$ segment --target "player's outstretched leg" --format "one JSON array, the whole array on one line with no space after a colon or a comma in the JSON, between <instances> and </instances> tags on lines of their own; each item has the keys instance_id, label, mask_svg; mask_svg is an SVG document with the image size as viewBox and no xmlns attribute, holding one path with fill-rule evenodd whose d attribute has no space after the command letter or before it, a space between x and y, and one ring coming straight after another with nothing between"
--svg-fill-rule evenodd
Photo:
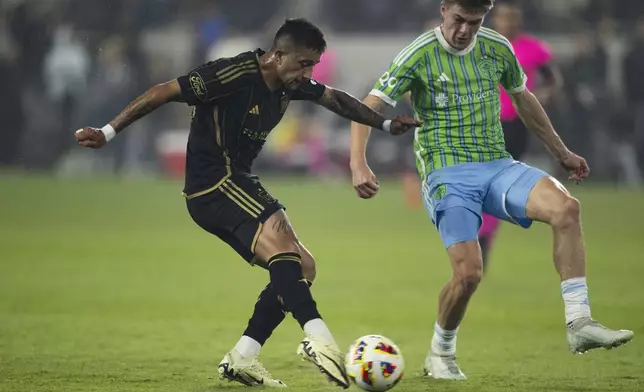
<instances>
[{"instance_id":1,"label":"player's outstretched leg","mask_svg":"<svg viewBox=\"0 0 644 392\"><path fill-rule=\"evenodd\" d=\"M490 252L499 227L500 227L500 220L492 215L487 214L483 214L482 223L481 227L479 231L479 241L481 249L482 255L484 273L487 269L489 264L489 254Z\"/></svg>"},{"instance_id":2,"label":"player's outstretched leg","mask_svg":"<svg viewBox=\"0 0 644 392\"><path fill-rule=\"evenodd\" d=\"M248 386L286 387L285 383L278 379L273 378L260 362L258 356L261 348L286 316L286 312L282 301L278 296L270 282L261 292L255 305L253 313L242 336L235 346L224 358L219 365L220 378L225 378L232 381L236 381ZM315 262L313 256L301 243L300 245L302 252L302 263L303 275L310 287L315 278ZM247 367L241 367L240 364L248 363ZM237 363L237 368L232 365Z\"/></svg>"},{"instance_id":3,"label":"player's outstretched leg","mask_svg":"<svg viewBox=\"0 0 644 392\"><path fill-rule=\"evenodd\" d=\"M581 223L579 202L569 194L562 184L552 177L543 177L534 187L529 195L526 208L527 216L531 219L547 223L552 227L554 240L554 260L556 268L560 275L562 295L565 305L565 316L567 327L567 338L570 351L574 353L583 353L594 348L604 348L609 349L626 343L633 338L633 332L628 330L612 330L600 324L591 318L591 314L586 279L586 258Z\"/></svg>"},{"instance_id":4,"label":"player's outstretched leg","mask_svg":"<svg viewBox=\"0 0 644 392\"><path fill-rule=\"evenodd\" d=\"M233 349L225 355L218 368L220 378L238 382L248 386L286 387L285 383L275 378L268 372L260 361L258 356L261 348L277 326L285 319L285 311L270 283L269 283L261 293L255 305L254 312L244 333Z\"/></svg>"},{"instance_id":5,"label":"player's outstretched leg","mask_svg":"<svg viewBox=\"0 0 644 392\"><path fill-rule=\"evenodd\" d=\"M302 261L302 248L284 211L280 210L271 216L265 223L257 241L255 252L258 258L267 262L272 288L283 303L285 311L290 312L300 325L306 334L306 338L301 342L297 351L299 355L312 362L333 382L341 387L348 388L349 383L344 366L344 357L327 326L320 315L310 290L309 285L303 274Z\"/></svg>"},{"instance_id":6,"label":"player's outstretched leg","mask_svg":"<svg viewBox=\"0 0 644 392\"><path fill-rule=\"evenodd\" d=\"M452 380L462 380L467 379L456 363L456 336L458 328L464 316L470 299L476 290L482 278L482 258L480 248L477 241L479 220L479 216L465 207L452 207L442 212L438 222L438 228L451 261L453 272L452 278L442 290L439 297L439 312L432 341L431 348L425 362L425 373L434 378Z\"/></svg>"}]
</instances>

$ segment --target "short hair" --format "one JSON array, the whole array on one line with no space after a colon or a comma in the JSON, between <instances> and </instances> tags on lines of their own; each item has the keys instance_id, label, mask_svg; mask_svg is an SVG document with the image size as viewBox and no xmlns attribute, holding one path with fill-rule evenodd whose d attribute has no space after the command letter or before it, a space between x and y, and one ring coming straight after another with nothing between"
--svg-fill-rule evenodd
<instances>
[{"instance_id":1,"label":"short hair","mask_svg":"<svg viewBox=\"0 0 644 392\"><path fill-rule=\"evenodd\" d=\"M493 8L495 0L442 0L442 5L452 5L456 4L459 5L468 11L481 12L483 11L488 12Z\"/></svg>"},{"instance_id":2,"label":"short hair","mask_svg":"<svg viewBox=\"0 0 644 392\"><path fill-rule=\"evenodd\" d=\"M298 18L294 19L287 19L277 32L274 39L273 47L278 47L281 40L288 39L297 47L304 47L308 49L322 53L326 50L327 44L323 34L321 30L309 21L303 18Z\"/></svg>"}]
</instances>

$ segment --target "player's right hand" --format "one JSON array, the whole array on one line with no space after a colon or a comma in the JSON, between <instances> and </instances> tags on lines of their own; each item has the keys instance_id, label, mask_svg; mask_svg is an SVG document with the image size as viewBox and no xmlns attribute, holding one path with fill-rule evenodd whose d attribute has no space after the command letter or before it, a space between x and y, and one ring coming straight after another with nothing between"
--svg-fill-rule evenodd
<instances>
[{"instance_id":1,"label":"player's right hand","mask_svg":"<svg viewBox=\"0 0 644 392\"><path fill-rule=\"evenodd\" d=\"M560 158L560 163L564 169L566 169L569 173L569 180L576 182L578 184L589 177L590 171L587 161L582 157L572 152L568 151L564 156Z\"/></svg>"},{"instance_id":2,"label":"player's right hand","mask_svg":"<svg viewBox=\"0 0 644 392\"><path fill-rule=\"evenodd\" d=\"M367 199L374 197L379 190L379 183L377 180L375 175L366 163L351 167L352 173L353 186L357 194L360 198Z\"/></svg>"},{"instance_id":3,"label":"player's right hand","mask_svg":"<svg viewBox=\"0 0 644 392\"><path fill-rule=\"evenodd\" d=\"M401 135L405 133L422 125L422 122L408 116L404 115L399 115L392 119L390 131L391 135Z\"/></svg>"},{"instance_id":4,"label":"player's right hand","mask_svg":"<svg viewBox=\"0 0 644 392\"><path fill-rule=\"evenodd\" d=\"M75 132L75 137L79 145L85 147L96 149L103 147L107 142L104 133L99 129L91 127L85 127L80 129Z\"/></svg>"}]
</instances>

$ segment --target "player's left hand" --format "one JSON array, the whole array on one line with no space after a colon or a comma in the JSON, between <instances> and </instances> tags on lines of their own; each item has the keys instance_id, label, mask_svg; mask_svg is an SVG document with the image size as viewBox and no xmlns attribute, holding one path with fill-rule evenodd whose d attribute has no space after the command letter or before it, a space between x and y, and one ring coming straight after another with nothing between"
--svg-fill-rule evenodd
<instances>
[{"instance_id":1,"label":"player's left hand","mask_svg":"<svg viewBox=\"0 0 644 392\"><path fill-rule=\"evenodd\" d=\"M103 147L107 143L106 138L104 134L101 129L90 127L85 127L80 129L75 132L75 137L79 145L85 147L96 149Z\"/></svg>"},{"instance_id":2,"label":"player's left hand","mask_svg":"<svg viewBox=\"0 0 644 392\"><path fill-rule=\"evenodd\" d=\"M568 151L560 160L560 164L570 173L569 180L574 181L578 184L589 176L590 170L586 160L582 157L572 152Z\"/></svg>"},{"instance_id":3,"label":"player's left hand","mask_svg":"<svg viewBox=\"0 0 644 392\"><path fill-rule=\"evenodd\" d=\"M408 116L403 115L399 115L392 119L390 130L391 135L400 135L405 133L422 125L422 122Z\"/></svg>"}]
</instances>

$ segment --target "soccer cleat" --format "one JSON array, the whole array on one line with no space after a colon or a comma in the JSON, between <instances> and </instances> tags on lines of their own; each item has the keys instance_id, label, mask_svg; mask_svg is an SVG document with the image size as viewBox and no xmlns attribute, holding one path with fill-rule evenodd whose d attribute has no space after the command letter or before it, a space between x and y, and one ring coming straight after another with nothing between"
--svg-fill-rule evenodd
<instances>
[{"instance_id":1,"label":"soccer cleat","mask_svg":"<svg viewBox=\"0 0 644 392\"><path fill-rule=\"evenodd\" d=\"M593 349L600 348L611 349L625 344L631 340L634 335L633 331L627 330L613 330L606 327L591 318L582 318L569 323L567 327L567 340L570 351L575 354L582 354Z\"/></svg>"},{"instance_id":2,"label":"soccer cleat","mask_svg":"<svg viewBox=\"0 0 644 392\"><path fill-rule=\"evenodd\" d=\"M247 359L238 354L234 355L232 352L228 352L220 363L218 367L219 378L222 380L226 379L230 381L234 381L250 387L259 387L261 386L283 388L287 385L280 380L274 379L270 373L264 367L261 363L258 358Z\"/></svg>"},{"instance_id":3,"label":"soccer cleat","mask_svg":"<svg viewBox=\"0 0 644 392\"><path fill-rule=\"evenodd\" d=\"M313 363L319 368L320 372L326 375L329 381L345 389L349 387L349 380L347 376L344 364L344 357L341 353L337 345L333 342L320 342L309 338L305 338L298 347L297 354L304 359Z\"/></svg>"},{"instance_id":4,"label":"soccer cleat","mask_svg":"<svg viewBox=\"0 0 644 392\"><path fill-rule=\"evenodd\" d=\"M455 356L441 356L430 354L426 359L424 369L426 375L436 379L453 380L465 380L467 378L457 365Z\"/></svg>"}]
</instances>

